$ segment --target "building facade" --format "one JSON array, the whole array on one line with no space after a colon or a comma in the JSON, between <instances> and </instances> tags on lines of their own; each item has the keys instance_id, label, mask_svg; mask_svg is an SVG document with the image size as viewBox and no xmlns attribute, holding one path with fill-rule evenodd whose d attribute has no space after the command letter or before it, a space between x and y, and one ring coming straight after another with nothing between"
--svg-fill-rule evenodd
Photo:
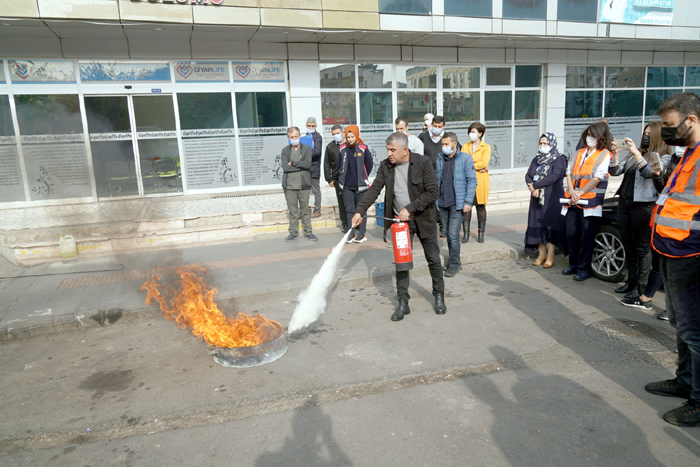
<instances>
[{"instance_id":1,"label":"building facade","mask_svg":"<svg viewBox=\"0 0 700 467\"><path fill-rule=\"evenodd\" d=\"M353 2L323 0L0 0L0 208L279 188L282 179L278 153L286 143L286 126L303 126L308 116L316 117L328 142L332 124L357 124L376 161L385 158L384 141L398 115L408 117L413 133L420 132L424 113L446 116L447 127L465 141L469 123L481 120L487 127L485 139L492 147L492 188L506 190L522 184L522 174L536 153L539 135L546 131L557 134L561 151L571 155L585 126L606 116L616 137L640 137L644 123L655 119L656 106L675 91L700 91L700 18L692 12L697 0L360 0Z\"/></svg>"}]
</instances>

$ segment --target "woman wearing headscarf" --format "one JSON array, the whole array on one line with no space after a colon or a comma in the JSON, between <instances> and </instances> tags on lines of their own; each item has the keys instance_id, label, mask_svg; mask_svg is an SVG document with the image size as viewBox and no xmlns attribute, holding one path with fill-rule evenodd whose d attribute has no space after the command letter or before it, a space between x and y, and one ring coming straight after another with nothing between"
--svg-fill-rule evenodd
<instances>
[{"instance_id":1,"label":"woman wearing headscarf","mask_svg":"<svg viewBox=\"0 0 700 467\"><path fill-rule=\"evenodd\" d=\"M352 225L351 219L354 214L356 205L361 201L366 191L370 187L369 176L373 167L372 154L361 138L359 128L355 125L349 125L345 130L345 144L340 146L337 164L339 169L338 182L342 192L344 204L348 219L348 226ZM367 219L365 217L358 228L359 232L353 227L346 243L362 243L368 241L365 235Z\"/></svg>"},{"instance_id":2,"label":"woman wearing headscarf","mask_svg":"<svg viewBox=\"0 0 700 467\"><path fill-rule=\"evenodd\" d=\"M563 181L565 177L567 162L566 157L558 152L556 136L552 133L546 133L540 137L538 153L533 159L525 176L526 182L531 194L528 221L528 226L525 236L525 253L538 251L538 258L531 264L549 269L553 266L556 246L564 250L566 241L565 220L560 214L561 208L560 199L564 197L564 190Z\"/></svg>"},{"instance_id":3,"label":"woman wearing headscarf","mask_svg":"<svg viewBox=\"0 0 700 467\"><path fill-rule=\"evenodd\" d=\"M652 308L651 298L660 285L658 280L660 270L650 275L651 266L649 253L650 249L651 231L650 221L653 208L659 196L653 180L654 170L651 154L655 152L660 156L659 165L655 171L659 175L671 159L671 151L661 137L661 121L648 123L644 128L639 150L631 138L624 138L630 150L624 160L618 161L619 151L613 152L609 172L611 176L623 175L623 180L616 194L619 195L617 219L624 250L628 274L627 283L615 290L616 293L626 294L621 303L626 306L649 310ZM648 290L642 290L645 281Z\"/></svg>"}]
</instances>

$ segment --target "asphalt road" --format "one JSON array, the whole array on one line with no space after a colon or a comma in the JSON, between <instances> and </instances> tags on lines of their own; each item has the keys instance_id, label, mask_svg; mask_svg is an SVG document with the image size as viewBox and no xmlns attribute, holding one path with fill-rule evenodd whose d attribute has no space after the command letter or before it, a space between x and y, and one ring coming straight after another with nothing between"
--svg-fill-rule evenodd
<instances>
[{"instance_id":1,"label":"asphalt road","mask_svg":"<svg viewBox=\"0 0 700 467\"><path fill-rule=\"evenodd\" d=\"M553 270L532 267L525 261L472 264L456 277L447 280L447 315L436 316L430 307L430 276L418 275L412 284L411 314L398 324L389 320L395 302L392 283L382 282L361 288L337 288L330 293L328 310L316 327L301 335L290 337L288 353L271 364L248 369L219 367L207 353L203 342L166 320L150 318L0 344L0 465L95 466L414 466L695 466L700 456L700 429L681 429L665 423L660 416L683 401L653 396L642 390L646 382L672 377L676 359L673 351L645 352L623 350L587 337L585 326L605 319L621 318L671 329L649 313L620 306L612 285L592 279L579 284L561 274L561 257ZM260 311L286 325L296 304L279 299L248 304L243 298L230 311ZM663 304L663 293L654 301Z\"/></svg>"}]
</instances>

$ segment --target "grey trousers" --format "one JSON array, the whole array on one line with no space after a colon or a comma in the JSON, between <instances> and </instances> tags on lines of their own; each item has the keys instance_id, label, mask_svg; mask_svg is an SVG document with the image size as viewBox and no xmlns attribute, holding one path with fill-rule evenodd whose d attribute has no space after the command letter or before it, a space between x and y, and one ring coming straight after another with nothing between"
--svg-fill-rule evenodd
<instances>
[{"instance_id":1,"label":"grey trousers","mask_svg":"<svg viewBox=\"0 0 700 467\"><path fill-rule=\"evenodd\" d=\"M314 196L314 210L321 211L321 197L320 182L320 178L311 178L311 191Z\"/></svg>"},{"instance_id":2,"label":"grey trousers","mask_svg":"<svg viewBox=\"0 0 700 467\"><path fill-rule=\"evenodd\" d=\"M299 217L301 217L303 227L304 235L312 234L312 230L309 204L310 190L304 190L286 189L284 192L288 208L289 228L289 232L297 237L299 229Z\"/></svg>"}]
</instances>

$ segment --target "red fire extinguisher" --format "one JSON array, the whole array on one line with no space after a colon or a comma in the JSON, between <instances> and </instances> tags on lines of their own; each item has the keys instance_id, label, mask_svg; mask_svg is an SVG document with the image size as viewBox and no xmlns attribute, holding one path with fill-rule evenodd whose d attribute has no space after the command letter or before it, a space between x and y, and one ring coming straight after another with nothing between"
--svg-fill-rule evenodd
<instances>
[{"instance_id":1,"label":"red fire extinguisher","mask_svg":"<svg viewBox=\"0 0 700 467\"><path fill-rule=\"evenodd\" d=\"M407 271L413 269L412 252L410 237L409 226L407 223L398 221L398 219L394 219L394 222L391 227L392 241L396 270L399 271Z\"/></svg>"}]
</instances>

